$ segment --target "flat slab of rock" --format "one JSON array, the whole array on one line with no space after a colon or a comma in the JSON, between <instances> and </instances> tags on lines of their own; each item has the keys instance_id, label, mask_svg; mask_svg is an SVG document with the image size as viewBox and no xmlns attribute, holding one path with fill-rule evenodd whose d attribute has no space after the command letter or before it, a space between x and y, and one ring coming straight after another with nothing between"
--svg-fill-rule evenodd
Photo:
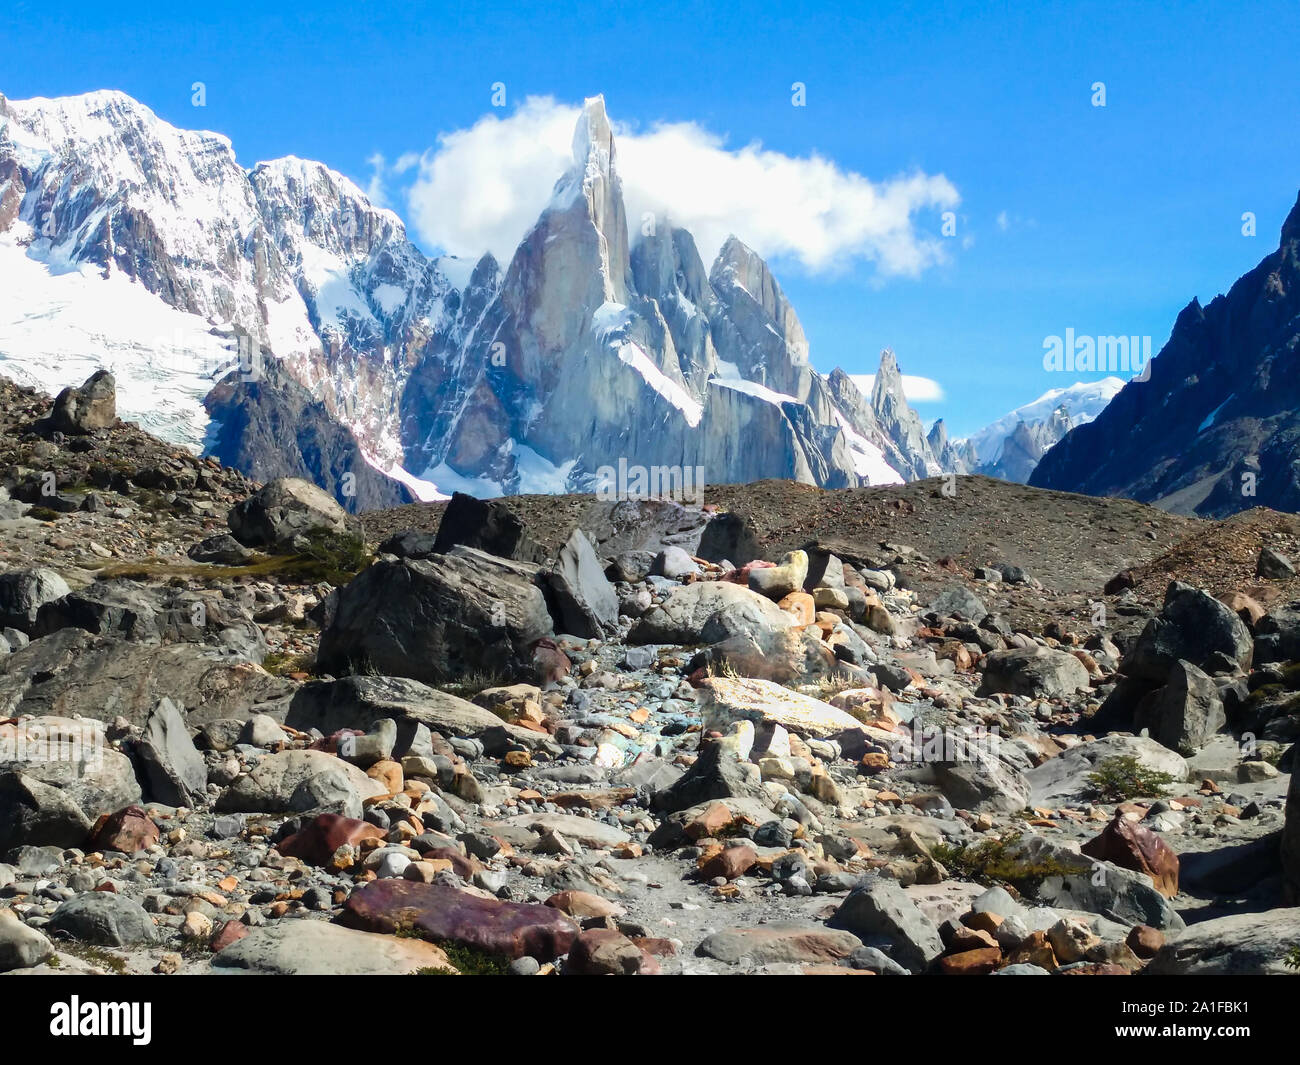
<instances>
[{"instance_id":1,"label":"flat slab of rock","mask_svg":"<svg viewBox=\"0 0 1300 1065\"><path fill-rule=\"evenodd\" d=\"M532 832L542 831L557 832L567 839L591 848L611 848L627 842L632 838L624 830L597 820L569 814L537 813L521 815L505 819L502 823L509 828L520 829Z\"/></svg>"},{"instance_id":2,"label":"flat slab of rock","mask_svg":"<svg viewBox=\"0 0 1300 1065\"><path fill-rule=\"evenodd\" d=\"M338 921L347 927L374 932L418 931L425 939L437 943L450 942L508 958L530 957L547 962L567 952L580 931L575 921L550 906L506 902L476 896L445 885L390 879L375 881L357 888L348 900Z\"/></svg>"},{"instance_id":3,"label":"flat slab of rock","mask_svg":"<svg viewBox=\"0 0 1300 1065\"><path fill-rule=\"evenodd\" d=\"M1259 913L1238 914L1209 920L1193 926L1160 950L1142 972L1154 975L1225 975L1294 974L1284 963L1289 951L1300 947L1300 909L1290 907Z\"/></svg>"},{"instance_id":4,"label":"flat slab of rock","mask_svg":"<svg viewBox=\"0 0 1300 1065\"><path fill-rule=\"evenodd\" d=\"M404 975L428 968L456 971L441 948L421 940L360 931L321 921L302 919L285 919L253 930L215 954L209 963L216 972L239 972L270 975Z\"/></svg>"},{"instance_id":5,"label":"flat slab of rock","mask_svg":"<svg viewBox=\"0 0 1300 1065\"><path fill-rule=\"evenodd\" d=\"M814 926L773 926L732 929L710 935L698 945L697 954L730 964L738 964L747 958L754 965L788 962L799 963L822 963L842 960L863 945L858 937L849 932Z\"/></svg>"},{"instance_id":6,"label":"flat slab of rock","mask_svg":"<svg viewBox=\"0 0 1300 1065\"><path fill-rule=\"evenodd\" d=\"M757 726L765 724L779 724L790 732L805 737L821 738L835 735L844 731L861 729L861 723L851 715L824 702L795 692L774 682L759 679L714 677L704 680L698 688L702 718L706 728L727 732L732 724L739 721L748 721Z\"/></svg>"}]
</instances>

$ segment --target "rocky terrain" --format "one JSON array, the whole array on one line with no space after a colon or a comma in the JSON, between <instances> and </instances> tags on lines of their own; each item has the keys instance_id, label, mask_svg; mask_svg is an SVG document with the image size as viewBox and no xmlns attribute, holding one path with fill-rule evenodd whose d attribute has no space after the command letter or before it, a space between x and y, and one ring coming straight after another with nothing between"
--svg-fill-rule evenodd
<instances>
[{"instance_id":1,"label":"rocky terrain","mask_svg":"<svg viewBox=\"0 0 1300 1065\"><path fill-rule=\"evenodd\" d=\"M258 484L117 419L114 379L101 374L55 398L0 382L0 972L260 973L1090 975L1290 972L1300 961L1300 794L1291 784L1300 710L1300 528L1293 517L1259 509L1219 523L972 476L836 491L776 481L710 489L703 505L574 496L452 501L348 515L326 491L294 478Z\"/></svg>"}]
</instances>

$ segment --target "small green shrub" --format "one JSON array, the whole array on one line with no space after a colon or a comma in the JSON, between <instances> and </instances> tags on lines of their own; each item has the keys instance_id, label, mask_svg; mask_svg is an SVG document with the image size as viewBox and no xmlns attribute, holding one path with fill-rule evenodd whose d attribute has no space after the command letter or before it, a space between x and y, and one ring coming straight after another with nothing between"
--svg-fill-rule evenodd
<instances>
[{"instance_id":1,"label":"small green shrub","mask_svg":"<svg viewBox=\"0 0 1300 1065\"><path fill-rule=\"evenodd\" d=\"M1037 888L1047 877L1076 875L1079 868L1054 861L1028 861L1013 850L1021 837L1019 832L1012 832L1000 837L988 838L963 846L941 843L931 848L930 857L953 873L976 882L988 884L1008 884L1020 891L1030 891Z\"/></svg>"},{"instance_id":2,"label":"small green shrub","mask_svg":"<svg viewBox=\"0 0 1300 1065\"><path fill-rule=\"evenodd\" d=\"M1136 756L1118 756L1103 760L1087 778L1090 791L1096 799L1106 802L1120 802L1139 797L1160 797L1174 781L1173 775L1144 766Z\"/></svg>"}]
</instances>

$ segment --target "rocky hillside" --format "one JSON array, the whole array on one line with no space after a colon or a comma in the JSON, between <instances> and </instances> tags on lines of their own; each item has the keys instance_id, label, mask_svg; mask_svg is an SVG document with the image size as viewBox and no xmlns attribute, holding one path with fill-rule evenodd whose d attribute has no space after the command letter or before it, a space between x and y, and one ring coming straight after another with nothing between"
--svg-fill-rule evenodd
<instances>
[{"instance_id":1,"label":"rocky hillside","mask_svg":"<svg viewBox=\"0 0 1300 1065\"><path fill-rule=\"evenodd\" d=\"M123 414L170 440L235 465L252 477L310 476L351 511L465 490L480 496L593 489L607 466L687 468L712 484L778 477L831 487L895 482L962 468L952 455L936 455L905 398L895 357L885 353L871 398L861 395L846 374L818 375L799 319L765 261L734 236L707 267L690 233L665 218L628 227L612 131L600 97L587 101L575 133L571 168L509 262L428 259L410 242L397 215L373 205L353 183L320 164L289 157L242 169L229 142L217 134L176 129L121 92L0 102L0 265L14 298L0 318L0 373L53 393L103 367L115 373ZM351 495L338 490L345 467L361 485Z\"/></svg>"},{"instance_id":2,"label":"rocky hillside","mask_svg":"<svg viewBox=\"0 0 1300 1065\"><path fill-rule=\"evenodd\" d=\"M300 479L258 485L118 420L112 378L99 375L56 399L0 382L0 964L7 972L676 974L689 973L1075 974L1288 972L1300 947L1300 792L1291 784L1300 717L1300 531L1292 518L1261 510L1217 524L1175 517L1137 503L1071 497L985 479L839 492L773 482L718 490L705 506L581 497L470 499L351 517L327 493Z\"/></svg>"},{"instance_id":3,"label":"rocky hillside","mask_svg":"<svg viewBox=\"0 0 1300 1065\"><path fill-rule=\"evenodd\" d=\"M1300 200L1283 224L1279 248L1204 308L1195 298L1178 316L1169 341L1150 364L1150 374L1129 382L1094 421L1076 428L1045 455L1029 480L1034 486L1133 498L1184 514L1221 516L1258 506L1293 512L1300 510L1300 286Z\"/></svg>"}]
</instances>

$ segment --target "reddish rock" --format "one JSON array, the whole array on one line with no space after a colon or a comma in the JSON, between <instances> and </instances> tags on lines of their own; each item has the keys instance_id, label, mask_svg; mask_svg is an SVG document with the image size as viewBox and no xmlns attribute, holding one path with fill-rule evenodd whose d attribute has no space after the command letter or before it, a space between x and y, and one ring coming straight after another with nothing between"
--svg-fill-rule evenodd
<instances>
[{"instance_id":1,"label":"reddish rock","mask_svg":"<svg viewBox=\"0 0 1300 1065\"><path fill-rule=\"evenodd\" d=\"M110 850L132 855L158 842L160 835L160 830L139 805L131 805L115 812L101 817L94 828L90 841L90 849L100 851Z\"/></svg>"},{"instance_id":2,"label":"reddish rock","mask_svg":"<svg viewBox=\"0 0 1300 1065\"><path fill-rule=\"evenodd\" d=\"M657 962L628 938L617 931L609 929L593 929L581 933L571 946L564 969L565 974L584 975L656 975L660 971Z\"/></svg>"},{"instance_id":3,"label":"reddish rock","mask_svg":"<svg viewBox=\"0 0 1300 1065\"><path fill-rule=\"evenodd\" d=\"M318 815L298 832L283 839L275 846L280 854L289 857L297 857L308 864L319 866L327 864L338 848L346 844L357 846L365 839L385 839L385 833L376 826L367 822L334 814L326 813Z\"/></svg>"},{"instance_id":4,"label":"reddish rock","mask_svg":"<svg viewBox=\"0 0 1300 1065\"><path fill-rule=\"evenodd\" d=\"M249 928L240 921L236 920L228 920L220 928L209 942L209 947L213 952L217 952L249 934Z\"/></svg>"},{"instance_id":5,"label":"reddish rock","mask_svg":"<svg viewBox=\"0 0 1300 1065\"><path fill-rule=\"evenodd\" d=\"M623 915L625 911L622 906L594 894L578 890L568 890L555 893L547 899L544 904L580 920L594 918L615 917Z\"/></svg>"},{"instance_id":6,"label":"reddish rock","mask_svg":"<svg viewBox=\"0 0 1300 1065\"><path fill-rule=\"evenodd\" d=\"M1001 961L1001 950L996 947L983 947L945 956L939 959L938 966L940 972L946 975L984 975L993 971Z\"/></svg>"},{"instance_id":7,"label":"reddish rock","mask_svg":"<svg viewBox=\"0 0 1300 1065\"><path fill-rule=\"evenodd\" d=\"M512 903L473 895L444 885L385 878L357 887L344 905L339 924L359 930L392 934L402 930L417 930L426 940L436 943L449 942L510 958L529 956L545 962L567 953L580 931L576 923L561 912L545 905Z\"/></svg>"},{"instance_id":8,"label":"reddish rock","mask_svg":"<svg viewBox=\"0 0 1300 1065\"><path fill-rule=\"evenodd\" d=\"M757 863L757 852L751 847L744 845L737 846L724 847L719 851L700 859L699 868L702 875L707 881L720 876L728 880L733 880L743 875Z\"/></svg>"},{"instance_id":9,"label":"reddish rock","mask_svg":"<svg viewBox=\"0 0 1300 1065\"><path fill-rule=\"evenodd\" d=\"M1157 890L1168 899L1173 897L1178 893L1179 858L1160 835L1118 813L1099 835L1080 847L1083 854L1099 861L1109 861L1121 867L1145 873L1151 878Z\"/></svg>"},{"instance_id":10,"label":"reddish rock","mask_svg":"<svg viewBox=\"0 0 1300 1065\"><path fill-rule=\"evenodd\" d=\"M471 879L475 873L481 871L483 867L476 859L469 857L450 847L439 847L430 849L421 856L427 861L443 859L451 863L451 869L460 877L465 880Z\"/></svg>"},{"instance_id":11,"label":"reddish rock","mask_svg":"<svg viewBox=\"0 0 1300 1065\"><path fill-rule=\"evenodd\" d=\"M990 932L970 927L961 927L955 930L949 942L946 953L953 954L992 947L999 945Z\"/></svg>"},{"instance_id":12,"label":"reddish rock","mask_svg":"<svg viewBox=\"0 0 1300 1065\"><path fill-rule=\"evenodd\" d=\"M1153 957L1165 945L1165 937L1162 932L1148 925L1137 925L1132 928L1125 939L1126 944L1136 957L1144 960Z\"/></svg>"},{"instance_id":13,"label":"reddish rock","mask_svg":"<svg viewBox=\"0 0 1300 1065\"><path fill-rule=\"evenodd\" d=\"M539 684L543 686L560 680L569 675L572 667L572 663L556 641L544 636L535 643L533 651L533 662Z\"/></svg>"},{"instance_id":14,"label":"reddish rock","mask_svg":"<svg viewBox=\"0 0 1300 1065\"><path fill-rule=\"evenodd\" d=\"M676 945L669 939L657 937L635 937L631 939L646 953L656 957L671 957L676 955L677 951Z\"/></svg>"}]
</instances>

